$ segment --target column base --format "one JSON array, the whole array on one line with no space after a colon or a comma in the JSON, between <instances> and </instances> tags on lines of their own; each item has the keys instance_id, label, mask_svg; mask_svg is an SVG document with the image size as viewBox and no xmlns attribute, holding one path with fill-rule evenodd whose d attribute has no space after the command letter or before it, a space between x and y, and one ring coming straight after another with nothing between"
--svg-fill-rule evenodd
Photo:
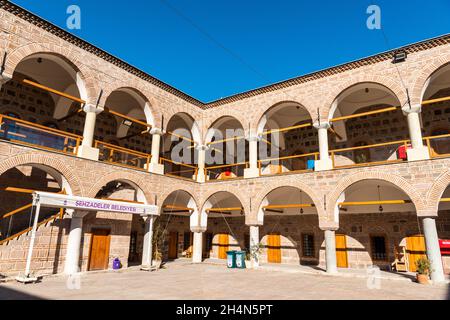
<instances>
[{"instance_id":1,"label":"column base","mask_svg":"<svg viewBox=\"0 0 450 320\"><path fill-rule=\"evenodd\" d=\"M429 160L430 158L430 156L428 148L425 146L421 146L423 147L408 149L407 151L407 155L408 161L412 161Z\"/></svg>"},{"instance_id":2,"label":"column base","mask_svg":"<svg viewBox=\"0 0 450 320\"><path fill-rule=\"evenodd\" d=\"M164 175L164 165L154 163L150 163L148 168L146 168L148 171L155 174Z\"/></svg>"},{"instance_id":3,"label":"column base","mask_svg":"<svg viewBox=\"0 0 450 320\"><path fill-rule=\"evenodd\" d=\"M260 172L258 168L248 168L244 170L244 177L245 179L256 178L260 176Z\"/></svg>"},{"instance_id":4,"label":"column base","mask_svg":"<svg viewBox=\"0 0 450 320\"><path fill-rule=\"evenodd\" d=\"M333 168L333 163L331 159L322 159L324 160L319 160L315 162L315 170L316 172L332 170Z\"/></svg>"},{"instance_id":5,"label":"column base","mask_svg":"<svg viewBox=\"0 0 450 320\"><path fill-rule=\"evenodd\" d=\"M87 146L83 146L83 145L79 147L77 155L78 157L90 160L97 161L99 160L99 149Z\"/></svg>"},{"instance_id":6,"label":"column base","mask_svg":"<svg viewBox=\"0 0 450 320\"><path fill-rule=\"evenodd\" d=\"M206 176L203 174L199 174L201 173L197 174L197 176L193 175L193 179L197 181L199 183L205 183L206 181Z\"/></svg>"}]
</instances>

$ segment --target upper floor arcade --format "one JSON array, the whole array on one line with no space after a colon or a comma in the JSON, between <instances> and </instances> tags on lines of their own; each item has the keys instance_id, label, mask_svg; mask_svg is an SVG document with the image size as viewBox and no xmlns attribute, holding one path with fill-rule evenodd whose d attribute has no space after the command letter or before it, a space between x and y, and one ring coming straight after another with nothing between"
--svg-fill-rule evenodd
<instances>
[{"instance_id":1,"label":"upper floor arcade","mask_svg":"<svg viewBox=\"0 0 450 320\"><path fill-rule=\"evenodd\" d=\"M5 17L1 23L4 43L0 99L0 138L11 142L74 155L78 157L201 182L322 171L440 158L449 156L450 118L450 48L448 35L401 48L409 55L405 62L392 64L393 51L206 104L202 103L151 77L69 34L64 34L65 40L60 39L62 31L35 16L19 17L2 3ZM25 26L32 27L36 34L31 38ZM11 33L11 28L17 25L23 32ZM46 23L46 31L35 22Z\"/></svg>"}]
</instances>

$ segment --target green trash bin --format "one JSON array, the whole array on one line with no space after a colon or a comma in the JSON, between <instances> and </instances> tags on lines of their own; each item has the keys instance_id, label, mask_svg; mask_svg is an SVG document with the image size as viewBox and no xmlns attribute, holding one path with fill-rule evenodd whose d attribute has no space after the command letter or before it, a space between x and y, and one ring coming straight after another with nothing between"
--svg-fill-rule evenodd
<instances>
[{"instance_id":1,"label":"green trash bin","mask_svg":"<svg viewBox=\"0 0 450 320\"><path fill-rule=\"evenodd\" d=\"M228 251L227 254L227 265L229 269L233 269L236 268L236 251Z\"/></svg>"},{"instance_id":2,"label":"green trash bin","mask_svg":"<svg viewBox=\"0 0 450 320\"><path fill-rule=\"evenodd\" d=\"M245 264L246 256L246 252L244 251L237 251L236 254L236 268L241 269L246 269L246 262Z\"/></svg>"}]
</instances>

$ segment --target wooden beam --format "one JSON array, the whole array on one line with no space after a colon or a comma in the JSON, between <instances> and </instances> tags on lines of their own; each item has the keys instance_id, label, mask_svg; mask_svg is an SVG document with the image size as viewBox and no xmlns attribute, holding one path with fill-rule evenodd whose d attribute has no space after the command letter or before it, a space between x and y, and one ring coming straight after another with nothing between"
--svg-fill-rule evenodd
<instances>
[{"instance_id":1,"label":"wooden beam","mask_svg":"<svg viewBox=\"0 0 450 320\"><path fill-rule=\"evenodd\" d=\"M389 107L387 108L381 109L352 115L339 117L335 118L330 120L330 122L334 122L351 119L360 117L365 116L382 113L393 111L397 110L399 107Z\"/></svg>"},{"instance_id":2,"label":"wooden beam","mask_svg":"<svg viewBox=\"0 0 450 320\"><path fill-rule=\"evenodd\" d=\"M68 94L62 92L48 87L32 81L25 79L24 78L23 83L24 83L35 87L43 90L60 96L79 103L81 104L85 104L87 102L86 101Z\"/></svg>"},{"instance_id":3,"label":"wooden beam","mask_svg":"<svg viewBox=\"0 0 450 320\"><path fill-rule=\"evenodd\" d=\"M116 116L130 121L141 125L145 127L151 128L152 126L149 124L145 122L134 118L123 114L115 111L108 107L106 107L105 106L104 111Z\"/></svg>"},{"instance_id":4,"label":"wooden beam","mask_svg":"<svg viewBox=\"0 0 450 320\"><path fill-rule=\"evenodd\" d=\"M195 209L193 208L184 207L180 206L172 205L166 205L162 207L164 208L163 209L179 210L190 211L195 211Z\"/></svg>"},{"instance_id":5,"label":"wooden beam","mask_svg":"<svg viewBox=\"0 0 450 320\"><path fill-rule=\"evenodd\" d=\"M410 200L385 200L383 201L372 201L352 202L345 202L339 203L339 206L356 206L375 205L387 205L404 204L408 204L413 202Z\"/></svg>"},{"instance_id":6,"label":"wooden beam","mask_svg":"<svg viewBox=\"0 0 450 320\"><path fill-rule=\"evenodd\" d=\"M263 207L263 209L267 210L268 209L283 209L302 208L311 208L316 206L313 204L282 204L280 205L271 205Z\"/></svg>"},{"instance_id":7,"label":"wooden beam","mask_svg":"<svg viewBox=\"0 0 450 320\"><path fill-rule=\"evenodd\" d=\"M437 103L442 102L450 101L450 96L448 97L439 98L435 99L427 100L422 102L422 106L433 104Z\"/></svg>"},{"instance_id":8,"label":"wooden beam","mask_svg":"<svg viewBox=\"0 0 450 320\"><path fill-rule=\"evenodd\" d=\"M243 211L243 208L241 207L233 207L229 208L212 208L204 210L207 212L213 212L211 211L218 213L225 211L225 212L230 211Z\"/></svg>"},{"instance_id":9,"label":"wooden beam","mask_svg":"<svg viewBox=\"0 0 450 320\"><path fill-rule=\"evenodd\" d=\"M308 124L305 124L294 126L284 128L276 129L271 130L263 132L262 135L268 135L272 133L277 133L289 131L298 129L303 128L310 127L314 124L310 123L306 123Z\"/></svg>"},{"instance_id":10,"label":"wooden beam","mask_svg":"<svg viewBox=\"0 0 450 320\"><path fill-rule=\"evenodd\" d=\"M450 198L443 198L439 201L442 202L450 202Z\"/></svg>"}]
</instances>

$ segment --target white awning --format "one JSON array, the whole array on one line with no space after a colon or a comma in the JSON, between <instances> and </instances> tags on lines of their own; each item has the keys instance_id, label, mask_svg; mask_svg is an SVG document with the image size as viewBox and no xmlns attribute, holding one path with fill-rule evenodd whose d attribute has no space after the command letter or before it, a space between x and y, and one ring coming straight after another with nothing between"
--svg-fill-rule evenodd
<instances>
[{"instance_id":1,"label":"white awning","mask_svg":"<svg viewBox=\"0 0 450 320\"><path fill-rule=\"evenodd\" d=\"M144 216L159 215L159 211L157 206L130 202L114 201L108 200L87 198L68 195L42 192L34 192L34 205L39 204L44 207L72 209L86 211L98 211L133 214Z\"/></svg>"}]
</instances>

